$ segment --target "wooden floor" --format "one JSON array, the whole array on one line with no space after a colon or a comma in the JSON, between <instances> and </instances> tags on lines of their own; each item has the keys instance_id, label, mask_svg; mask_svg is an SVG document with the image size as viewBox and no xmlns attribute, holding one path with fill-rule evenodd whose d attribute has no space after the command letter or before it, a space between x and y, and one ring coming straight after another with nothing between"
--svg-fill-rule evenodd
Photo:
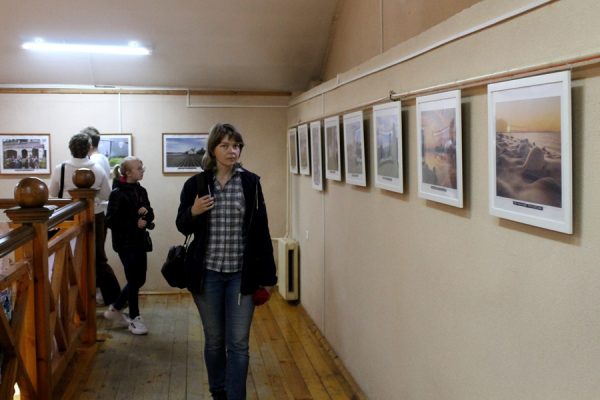
<instances>
[{"instance_id":1,"label":"wooden floor","mask_svg":"<svg viewBox=\"0 0 600 400\"><path fill-rule=\"evenodd\" d=\"M203 336L198 313L189 294L172 295L146 295L141 297L141 312L149 329L148 336L135 336L122 328L113 328L102 316L103 308L98 309L98 345L78 352L72 369L67 371L65 379L58 385L55 399L121 399L126 400L146 399L175 400L210 399L207 377L203 359ZM250 351L250 370L247 382L248 399L361 399L365 398L301 307L289 304L276 293L267 305L256 308L251 334Z\"/></svg>"}]
</instances>

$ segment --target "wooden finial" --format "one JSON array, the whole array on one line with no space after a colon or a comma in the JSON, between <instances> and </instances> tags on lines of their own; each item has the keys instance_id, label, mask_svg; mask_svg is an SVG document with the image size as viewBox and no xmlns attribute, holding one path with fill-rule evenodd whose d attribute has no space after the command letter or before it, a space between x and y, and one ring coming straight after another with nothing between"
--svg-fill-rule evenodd
<instances>
[{"instance_id":1,"label":"wooden finial","mask_svg":"<svg viewBox=\"0 0 600 400\"><path fill-rule=\"evenodd\" d=\"M72 180L76 187L81 189L90 188L95 182L95 176L92 170L88 168L78 168L73 174Z\"/></svg>"},{"instance_id":2,"label":"wooden finial","mask_svg":"<svg viewBox=\"0 0 600 400\"><path fill-rule=\"evenodd\" d=\"M41 179L34 177L27 177L20 180L20 182L15 186L14 195L15 200L20 207L25 208L38 208L43 206L47 201L49 196L48 187Z\"/></svg>"}]
</instances>

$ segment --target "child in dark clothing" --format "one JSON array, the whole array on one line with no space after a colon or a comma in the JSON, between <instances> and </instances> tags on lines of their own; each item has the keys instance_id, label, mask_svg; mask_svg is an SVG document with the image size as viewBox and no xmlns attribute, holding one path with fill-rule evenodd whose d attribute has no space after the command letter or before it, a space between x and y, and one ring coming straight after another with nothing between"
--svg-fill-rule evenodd
<instances>
[{"instance_id":1,"label":"child in dark clothing","mask_svg":"<svg viewBox=\"0 0 600 400\"><path fill-rule=\"evenodd\" d=\"M112 242L113 248L118 254L123 265L127 283L121 292L116 302L110 306L104 314L105 318L110 319L123 326L127 325L130 332L136 335L145 335L148 331L140 314L138 299L139 291L145 282L147 269L147 252L152 251L152 244L147 229L153 229L154 214L148 198L147 192L138 182L143 179L145 169L141 160L136 157L126 157L114 171L115 178L109 200L106 218L107 226L112 230ZM121 311L129 303L129 317L125 316Z\"/></svg>"}]
</instances>

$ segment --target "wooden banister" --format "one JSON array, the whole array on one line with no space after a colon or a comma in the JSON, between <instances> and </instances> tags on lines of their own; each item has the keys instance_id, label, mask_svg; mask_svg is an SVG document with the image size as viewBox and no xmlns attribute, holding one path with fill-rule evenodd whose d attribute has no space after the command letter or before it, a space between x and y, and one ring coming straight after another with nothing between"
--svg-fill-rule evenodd
<instances>
[{"instance_id":1,"label":"wooden banister","mask_svg":"<svg viewBox=\"0 0 600 400\"><path fill-rule=\"evenodd\" d=\"M0 350L3 356L0 386L0 399L11 399L15 382L20 386L22 399L52 399L53 391L80 345L90 345L96 342L94 206L95 190L88 187L94 182L90 171L77 170L77 174L82 178L80 188L69 191L73 200L55 199L48 201L47 188L44 183L36 178L24 178L15 189L15 199L0 199L0 208L9 207L4 211L11 220L11 225L16 227L0 237L0 256L13 258L8 275L0 275L0 290L8 289L12 295L14 308L11 320L0 310ZM58 234L48 241L48 228L60 227ZM50 254L54 263L49 264Z\"/></svg>"}]
</instances>

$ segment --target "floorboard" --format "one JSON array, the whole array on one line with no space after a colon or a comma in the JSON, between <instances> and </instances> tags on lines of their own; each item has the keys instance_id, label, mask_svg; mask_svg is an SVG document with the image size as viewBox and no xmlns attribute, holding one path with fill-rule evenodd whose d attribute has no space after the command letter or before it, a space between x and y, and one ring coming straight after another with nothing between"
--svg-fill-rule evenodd
<instances>
[{"instance_id":1,"label":"floorboard","mask_svg":"<svg viewBox=\"0 0 600 400\"><path fill-rule=\"evenodd\" d=\"M96 345L83 349L77 353L62 382L58 385L55 398L63 400L81 399L86 400L116 399L131 400L201 400L210 399L207 374L203 359L204 340L199 316L192 298L188 293L167 295L144 295L140 297L140 309L150 333L144 336L134 336L125 328L113 327L103 316L104 307L97 311L98 341ZM247 399L254 400L361 399L365 397L301 307L284 301L277 293L266 305L256 308L250 339L250 365L247 383Z\"/></svg>"}]
</instances>

